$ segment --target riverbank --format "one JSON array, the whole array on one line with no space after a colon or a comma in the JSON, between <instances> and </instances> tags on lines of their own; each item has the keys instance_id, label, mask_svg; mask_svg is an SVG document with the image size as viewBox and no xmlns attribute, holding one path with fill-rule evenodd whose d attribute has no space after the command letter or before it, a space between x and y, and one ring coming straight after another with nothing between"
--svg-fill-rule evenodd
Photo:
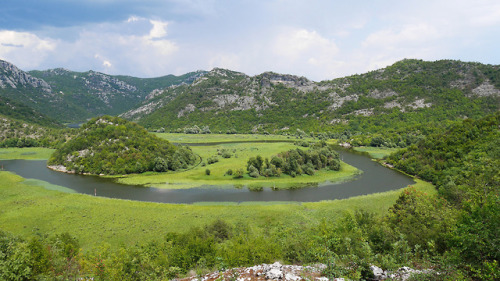
<instances>
[{"instance_id":1,"label":"riverbank","mask_svg":"<svg viewBox=\"0 0 500 281\"><path fill-rule=\"evenodd\" d=\"M384 214L395 202L402 190L397 190L350 198L351 199L304 203L290 202L286 204L231 203L212 205L163 204L112 199L81 194L64 193L47 189L35 183L26 184L23 178L8 172L0 172L0 224L3 230L27 237L31 237L37 233L67 233L78 238L83 249L88 250L97 245L107 244L111 245L130 244L147 241L160 237L171 231L179 232L220 219L232 224L246 224L250 227L268 228L283 227L290 228L294 226L313 227L326 218L333 220L340 218L343 213L364 210L376 214ZM418 180L414 188L429 193L435 192L432 185Z\"/></svg>"},{"instance_id":2,"label":"riverbank","mask_svg":"<svg viewBox=\"0 0 500 281\"><path fill-rule=\"evenodd\" d=\"M313 176L303 175L293 177L283 174L279 177L263 177L253 178L248 175L246 169L248 158L259 156L270 159L279 153L293 149L309 149L305 147L299 146L289 142L282 142L256 143L251 141L274 140L270 137L264 136L249 135L245 138L241 135L236 135L234 139L219 135L208 135L203 146L191 146L192 151L201 157L202 163L191 169L177 172L136 174L117 177L119 183L131 185L141 185L165 189L183 189L213 186L232 188L237 187L246 187L257 190L264 188L283 189L290 189L308 186L316 186L326 182L334 183L347 181L362 173L359 169L343 162L339 171L332 171L324 169L316 172ZM179 134L158 134L173 142L186 142L188 136ZM236 179L228 173L230 169L233 173L239 169L243 170L244 174L241 178ZM227 141L231 140L231 142L213 145L209 144L214 141L220 142L223 137ZM200 138L190 140L200 145ZM217 158L217 162L209 164L211 158ZM222 157L225 152L229 158ZM208 168L210 175L205 174ZM279 136L283 140L287 139L283 136ZM237 139L242 142L233 142Z\"/></svg>"}]
</instances>

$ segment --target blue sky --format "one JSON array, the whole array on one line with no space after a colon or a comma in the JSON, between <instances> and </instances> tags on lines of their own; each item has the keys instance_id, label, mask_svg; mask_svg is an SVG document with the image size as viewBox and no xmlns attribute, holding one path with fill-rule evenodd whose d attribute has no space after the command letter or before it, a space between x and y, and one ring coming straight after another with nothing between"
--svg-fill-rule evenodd
<instances>
[{"instance_id":1,"label":"blue sky","mask_svg":"<svg viewBox=\"0 0 500 281\"><path fill-rule=\"evenodd\" d=\"M337 1L331 0L264 0L206 0L3 0L0 9L0 59L6 60L25 70L61 67L77 71L95 70L111 74L130 75L140 77L155 77L170 74L181 74L200 69L209 70L215 67L227 68L253 75L268 71L299 75L316 81L325 80L382 68L404 58L414 58L426 60L454 59L500 65L500 0L422 0L418 1L368 0Z\"/></svg>"}]
</instances>

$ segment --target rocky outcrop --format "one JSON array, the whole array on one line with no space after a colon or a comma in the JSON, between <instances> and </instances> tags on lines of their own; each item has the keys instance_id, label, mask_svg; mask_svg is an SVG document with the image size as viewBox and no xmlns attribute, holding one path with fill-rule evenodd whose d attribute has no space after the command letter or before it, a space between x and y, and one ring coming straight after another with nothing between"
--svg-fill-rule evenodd
<instances>
[{"instance_id":1,"label":"rocky outcrop","mask_svg":"<svg viewBox=\"0 0 500 281\"><path fill-rule=\"evenodd\" d=\"M327 268L325 264L318 264L310 266L290 265L283 265L278 262L271 264L263 264L245 268L235 268L222 271L218 271L202 276L182 278L176 281L206 281L225 280L248 281L262 281L266 280L287 281L346 281L347 279L336 277L330 279L321 275L323 270ZM426 269L424 270L417 270L406 267L402 267L393 272L387 271L373 265L370 268L373 274L372 280L376 281L390 279L396 281L407 281L412 275L419 274L435 274L435 271Z\"/></svg>"},{"instance_id":2,"label":"rocky outcrop","mask_svg":"<svg viewBox=\"0 0 500 281\"><path fill-rule=\"evenodd\" d=\"M283 265L276 261L274 264L263 264L245 268L235 268L223 271L211 273L201 277L190 277L179 280L186 281L203 281L226 280L238 280L242 281L263 280L272 280L295 281L307 280L328 281L328 278L321 277L321 272L325 267L325 265L306 266L292 265Z\"/></svg>"},{"instance_id":3,"label":"rocky outcrop","mask_svg":"<svg viewBox=\"0 0 500 281\"><path fill-rule=\"evenodd\" d=\"M38 88L47 93L51 93L52 89L48 83L41 79L36 78L21 70L12 64L6 61L0 60L0 88L4 89L8 87L15 89L24 88L29 86L34 88Z\"/></svg>"},{"instance_id":4,"label":"rocky outcrop","mask_svg":"<svg viewBox=\"0 0 500 281\"><path fill-rule=\"evenodd\" d=\"M500 90L494 87L489 81L485 81L479 86L473 89L472 92L474 95L482 97L487 96L500 96Z\"/></svg>"}]
</instances>

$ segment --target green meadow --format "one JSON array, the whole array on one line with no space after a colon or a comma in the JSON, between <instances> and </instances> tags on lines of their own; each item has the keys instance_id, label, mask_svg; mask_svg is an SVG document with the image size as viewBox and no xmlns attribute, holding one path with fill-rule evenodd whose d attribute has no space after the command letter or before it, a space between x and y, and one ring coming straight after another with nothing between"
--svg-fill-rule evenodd
<instances>
[{"instance_id":1,"label":"green meadow","mask_svg":"<svg viewBox=\"0 0 500 281\"><path fill-rule=\"evenodd\" d=\"M274 135L246 134L193 134L171 133L152 133L159 137L170 141L176 143L193 143L234 142L242 142L265 141L292 141L301 140L294 136ZM312 138L305 138L304 140L312 141Z\"/></svg>"},{"instance_id":2,"label":"green meadow","mask_svg":"<svg viewBox=\"0 0 500 281\"><path fill-rule=\"evenodd\" d=\"M320 184L327 181L335 182L348 180L361 171L343 162L340 171L331 171L323 170L316 172L314 176L304 175L293 177L283 174L279 177L267 177L251 178L246 172L247 161L251 157L261 156L270 159L278 153L298 148L308 149L295 145L291 142L254 142L258 141L281 141L285 140L296 141L305 141L295 139L289 140L286 136L272 135L234 135L212 134L202 135L180 134L156 134L161 137L175 143L202 143L207 144L214 143L214 145L191 146L193 152L201 157L196 166L188 170L164 173L150 173L129 175L118 178L119 183L138 185L144 185L159 188L178 189L205 186L247 187L252 188L272 187L278 189ZM243 178L236 179L232 176L227 174L228 170L236 171L241 168L245 173ZM208 159L215 156L219 161L208 165ZM224 151L231 156L225 159L222 155ZM210 169L210 175L206 174L206 169Z\"/></svg>"},{"instance_id":3,"label":"green meadow","mask_svg":"<svg viewBox=\"0 0 500 281\"><path fill-rule=\"evenodd\" d=\"M243 223L253 227L263 228L276 227L291 229L298 225L306 227L316 226L323 219L334 220L346 212L357 210L364 210L383 215L397 200L400 190L362 196L341 200L326 201L311 203L271 203L261 204L251 203L239 205L235 203L207 204L172 204L152 203L105 198L46 189L43 185L25 181L22 177L4 171L0 173L0 224L3 230L27 237L39 234L61 233L67 232L79 240L84 250L104 243L114 246L148 241L159 238L171 231L181 232L197 226L202 226L219 219L235 225ZM430 193L434 192L433 185L417 180L416 188Z\"/></svg>"},{"instance_id":4,"label":"green meadow","mask_svg":"<svg viewBox=\"0 0 500 281\"><path fill-rule=\"evenodd\" d=\"M0 148L0 160L16 159L33 160L41 160L48 159L55 150L53 149L37 147L31 148Z\"/></svg>"},{"instance_id":5,"label":"green meadow","mask_svg":"<svg viewBox=\"0 0 500 281\"><path fill-rule=\"evenodd\" d=\"M252 202L240 204L227 202L190 204L166 204L113 199L66 192L66 188L56 186L37 180L28 180L3 170L0 174L0 224L3 230L26 237L42 234L61 233L67 232L78 239L83 250L87 250L104 245L116 246L148 241L162 237L169 232L182 232L220 219L234 225L242 224L257 228L280 228L291 230L298 226L308 228L316 226L323 220L333 221L346 213L362 209L382 216L396 201L401 191L400 190L355 197L349 199L324 201L310 203L288 202ZM246 162L249 156L259 154L269 157L274 153L297 147L290 143L272 143L262 144L254 143L232 144L228 143L211 146L199 146L192 149L203 158L216 154L218 149L236 150L231 158L226 159L222 158L217 163L203 167L199 165L191 170L171 174L143 175L120 179L121 182L146 183L156 186L162 186L157 182L170 180L184 187L196 186L200 181L215 184L223 184L231 182L233 177L223 176L226 169L236 168ZM0 152L4 159L42 159L50 156L51 150L41 149L1 149ZM429 193L436 193L433 185L416 179L416 189ZM243 185L257 182L264 185L274 183L265 178L255 180L245 177L237 181ZM344 163L340 174L346 177L352 176L358 170ZM294 178L281 176L275 184L296 184L295 180L304 180L299 177ZM333 179L331 172L319 172L314 176L317 182ZM207 168L213 171L210 177L201 172ZM303 176L310 181L314 177ZM153 179L157 184L148 183Z\"/></svg>"},{"instance_id":6,"label":"green meadow","mask_svg":"<svg viewBox=\"0 0 500 281\"><path fill-rule=\"evenodd\" d=\"M356 147L352 149L356 150L354 151L364 152L368 153L372 158L377 159L381 159L390 154L400 149L398 148L391 148L371 147Z\"/></svg>"}]
</instances>

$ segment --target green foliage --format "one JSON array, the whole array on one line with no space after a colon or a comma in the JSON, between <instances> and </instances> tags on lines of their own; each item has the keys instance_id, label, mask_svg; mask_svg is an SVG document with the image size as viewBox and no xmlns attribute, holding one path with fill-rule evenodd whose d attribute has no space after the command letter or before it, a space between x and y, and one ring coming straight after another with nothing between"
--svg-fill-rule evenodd
<instances>
[{"instance_id":1,"label":"green foliage","mask_svg":"<svg viewBox=\"0 0 500 281\"><path fill-rule=\"evenodd\" d=\"M500 178L498 171L500 164L500 112L478 120L465 120L461 123L451 127L446 133L437 133L430 136L407 149L401 150L391 155L387 160L397 168L411 174L417 175L436 184L442 194L451 202L459 204L465 200L481 200L484 194L499 194Z\"/></svg>"},{"instance_id":2,"label":"green foliage","mask_svg":"<svg viewBox=\"0 0 500 281\"><path fill-rule=\"evenodd\" d=\"M497 233L499 228L500 214L499 204L500 200L500 175L497 170L500 165L500 112L478 120L466 120L450 128L447 132L439 134L433 134L418 143L391 155L388 160L398 168L436 183L439 193L451 203L459 212L457 220L451 229L441 223L450 218L448 208L434 204L429 204L424 201L416 202L406 202L407 208L400 204L400 209L413 214L401 224L409 227L413 224L412 220L420 221L418 227L411 228L420 230L413 235L415 240L430 238L433 232L442 238L435 240L439 249L443 247L439 241L447 242L446 247L450 248L452 255L468 274L482 280L484 272L491 272L491 266L495 267L500 257L500 243ZM405 199L401 198L402 201L414 200L415 195ZM419 209L421 211L413 211L408 208ZM406 232L412 236L410 228Z\"/></svg>"},{"instance_id":3,"label":"green foliage","mask_svg":"<svg viewBox=\"0 0 500 281\"><path fill-rule=\"evenodd\" d=\"M12 100L6 97L0 96L0 116L4 116L15 120L27 122L31 124L35 124L41 126L47 127L58 128L63 127L59 122L40 113L28 106L18 101Z\"/></svg>"},{"instance_id":4,"label":"green foliage","mask_svg":"<svg viewBox=\"0 0 500 281\"><path fill-rule=\"evenodd\" d=\"M272 157L271 162L266 157L265 162L259 154L257 157L251 157L247 162L247 170L251 177L258 177L261 175L268 177L279 177L282 172L293 177L304 173L311 176L314 175L315 171L327 168L336 171L340 170L340 161L339 154L334 150L333 146L328 145L323 141L316 143L308 150L295 149L284 152Z\"/></svg>"},{"instance_id":5,"label":"green foliage","mask_svg":"<svg viewBox=\"0 0 500 281\"><path fill-rule=\"evenodd\" d=\"M487 80L498 88L499 83L498 66L447 60L432 62L427 62L416 60L404 60L381 70L317 83L308 80L304 78L270 73L265 73L252 77L241 74L227 76L217 71L209 72L204 78L193 85L186 85L170 89L151 102L163 101L165 105L150 114L142 116L138 122L148 128L157 128L164 127L171 131L195 125L208 126L215 132L267 133L294 135L303 137L313 132L319 132L330 137L338 136L357 145L371 145L390 147L405 147L414 143L426 135L445 129L450 123L459 121L465 117L472 118L480 118L499 110L499 99L497 95L483 96L476 94L474 90ZM217 101L226 96L232 97L225 104L219 105ZM289 84L273 83L273 79L286 79ZM310 85L311 89L305 90L302 85Z\"/></svg>"},{"instance_id":6,"label":"green foliage","mask_svg":"<svg viewBox=\"0 0 500 281\"><path fill-rule=\"evenodd\" d=\"M116 117L103 116L92 120L82 126L76 136L56 150L49 160L48 165L64 165L68 170L72 170L78 173L107 174L118 174L141 173L147 171L163 172L171 170L185 169L196 162L196 157L188 147L177 147L168 142L148 133L146 130L135 124Z\"/></svg>"},{"instance_id":7,"label":"green foliage","mask_svg":"<svg viewBox=\"0 0 500 281\"><path fill-rule=\"evenodd\" d=\"M430 251L438 250L442 254L447 248L447 236L450 232L455 224L457 215L455 210L449 207L445 199L429 196L424 193L416 191L413 187L402 192L395 205L390 208L387 218L389 222L398 232L404 236L410 248L414 248L419 244L419 248Z\"/></svg>"},{"instance_id":8,"label":"green foliage","mask_svg":"<svg viewBox=\"0 0 500 281\"><path fill-rule=\"evenodd\" d=\"M239 169L235 170L233 174L235 175L233 176L236 180L237 179L243 178L244 173L243 169Z\"/></svg>"},{"instance_id":9,"label":"green foliage","mask_svg":"<svg viewBox=\"0 0 500 281\"><path fill-rule=\"evenodd\" d=\"M207 159L207 164L210 164L208 165L213 164L219 162L219 160L217 156L212 156Z\"/></svg>"}]
</instances>

